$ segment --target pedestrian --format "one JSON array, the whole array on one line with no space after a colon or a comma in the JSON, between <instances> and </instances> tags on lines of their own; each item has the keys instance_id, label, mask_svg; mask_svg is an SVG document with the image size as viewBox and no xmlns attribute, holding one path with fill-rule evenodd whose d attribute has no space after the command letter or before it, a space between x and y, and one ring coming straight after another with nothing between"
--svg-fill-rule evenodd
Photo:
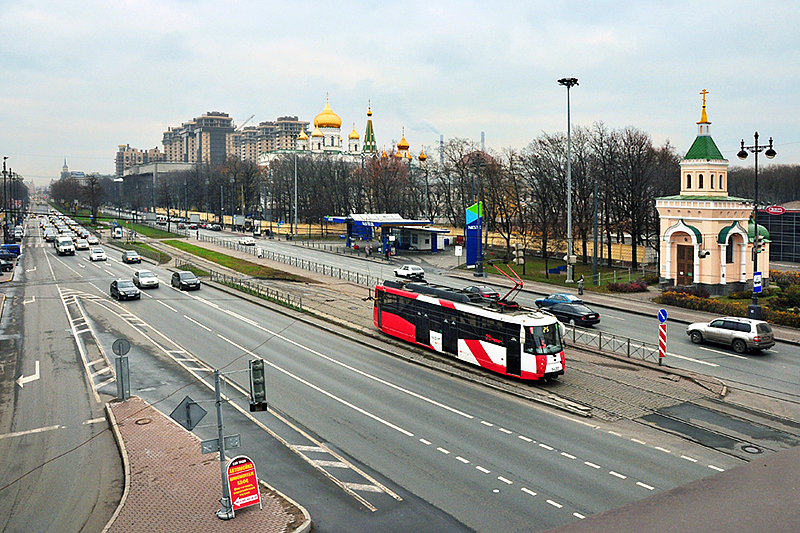
<instances>
[{"instance_id":1,"label":"pedestrian","mask_svg":"<svg viewBox=\"0 0 800 533\"><path fill-rule=\"evenodd\" d=\"M197 230L196 235L197 240L199 240L199 230Z\"/></svg>"},{"instance_id":2,"label":"pedestrian","mask_svg":"<svg viewBox=\"0 0 800 533\"><path fill-rule=\"evenodd\" d=\"M578 293L579 295L583 295L584 289L584 277L585 276L581 275L578 280L577 283L578 289Z\"/></svg>"}]
</instances>

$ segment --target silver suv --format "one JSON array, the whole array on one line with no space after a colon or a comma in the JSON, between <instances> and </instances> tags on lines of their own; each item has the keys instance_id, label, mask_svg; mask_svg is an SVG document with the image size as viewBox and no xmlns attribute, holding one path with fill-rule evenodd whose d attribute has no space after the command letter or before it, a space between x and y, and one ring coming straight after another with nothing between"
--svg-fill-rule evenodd
<instances>
[{"instance_id":1,"label":"silver suv","mask_svg":"<svg viewBox=\"0 0 800 533\"><path fill-rule=\"evenodd\" d=\"M773 331L767 322L739 317L721 317L706 323L694 323L688 326L686 332L694 343L698 344L706 341L730 346L738 353L743 353L749 350L757 350L768 349L775 344Z\"/></svg>"}]
</instances>

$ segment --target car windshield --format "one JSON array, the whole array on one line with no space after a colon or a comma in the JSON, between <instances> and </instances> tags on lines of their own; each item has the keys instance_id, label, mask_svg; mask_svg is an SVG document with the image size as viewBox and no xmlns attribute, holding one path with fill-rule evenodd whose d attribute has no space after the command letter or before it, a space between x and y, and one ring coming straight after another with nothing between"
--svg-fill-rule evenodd
<instances>
[{"instance_id":1,"label":"car windshield","mask_svg":"<svg viewBox=\"0 0 800 533\"><path fill-rule=\"evenodd\" d=\"M147 278L156 277L154 276L156 275L149 271L143 271L139 272L139 277L142 278Z\"/></svg>"},{"instance_id":2,"label":"car windshield","mask_svg":"<svg viewBox=\"0 0 800 533\"><path fill-rule=\"evenodd\" d=\"M126 280L121 280L119 281L118 282L118 288L122 289L127 288L134 288L134 285L132 281Z\"/></svg>"},{"instance_id":3,"label":"car windshield","mask_svg":"<svg viewBox=\"0 0 800 533\"><path fill-rule=\"evenodd\" d=\"M589 308L583 305L576 305L572 304L574 305L568 306L575 312L581 314L590 314L594 312Z\"/></svg>"},{"instance_id":4,"label":"car windshield","mask_svg":"<svg viewBox=\"0 0 800 533\"><path fill-rule=\"evenodd\" d=\"M192 280L196 279L195 275L193 273L189 272L184 272L179 274L180 279L189 281Z\"/></svg>"},{"instance_id":5,"label":"car windshield","mask_svg":"<svg viewBox=\"0 0 800 533\"><path fill-rule=\"evenodd\" d=\"M103 253L103 249L101 248L93 248L92 251L92 253L94 253L98 254Z\"/></svg>"}]
</instances>

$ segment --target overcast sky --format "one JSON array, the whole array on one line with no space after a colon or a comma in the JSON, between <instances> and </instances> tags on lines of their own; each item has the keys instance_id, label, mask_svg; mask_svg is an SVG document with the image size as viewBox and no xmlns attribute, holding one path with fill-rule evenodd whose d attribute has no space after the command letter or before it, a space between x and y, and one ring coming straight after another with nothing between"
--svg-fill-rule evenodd
<instances>
[{"instance_id":1,"label":"overcast sky","mask_svg":"<svg viewBox=\"0 0 800 533\"><path fill-rule=\"evenodd\" d=\"M750 145L757 129L763 142L774 136L778 164L800 164L800 9L796 0L750 3L717 1L610 1L400 2L243 0L235 3L201 0L17 1L0 4L0 102L0 150L14 171L43 185L58 177L65 158L71 170L112 174L118 144L144 149L160 147L163 131L212 110L228 113L239 126L254 113L250 126L290 114L310 122L324 107L327 93L333 110L341 117L343 138L355 127L363 138L368 99L371 103L378 147L390 149L403 131L415 155L422 145L433 156L440 137L479 140L484 131L488 149L523 148L540 133L566 131L566 89L556 82L561 77L578 77L580 85L571 90L572 125L585 126L601 121L614 130L632 125L650 134L656 146L669 140L683 155L695 139L701 108L700 90L707 89L711 134L725 157L736 166L740 138Z\"/></svg>"}]
</instances>

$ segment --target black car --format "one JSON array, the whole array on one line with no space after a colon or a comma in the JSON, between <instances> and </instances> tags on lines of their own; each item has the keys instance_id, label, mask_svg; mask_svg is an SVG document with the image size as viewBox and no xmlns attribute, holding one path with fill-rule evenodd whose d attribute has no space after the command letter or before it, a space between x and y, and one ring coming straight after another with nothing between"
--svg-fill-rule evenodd
<instances>
[{"instance_id":1,"label":"black car","mask_svg":"<svg viewBox=\"0 0 800 533\"><path fill-rule=\"evenodd\" d=\"M126 251L122 254L122 262L129 264L137 263L141 263L142 260L140 255L135 251L130 250Z\"/></svg>"},{"instance_id":2,"label":"black car","mask_svg":"<svg viewBox=\"0 0 800 533\"><path fill-rule=\"evenodd\" d=\"M142 296L139 290L130 279L113 280L110 286L110 295L118 300L138 299Z\"/></svg>"},{"instance_id":3,"label":"black car","mask_svg":"<svg viewBox=\"0 0 800 533\"><path fill-rule=\"evenodd\" d=\"M494 289L490 287L483 285L476 285L474 286L469 286L463 289L463 293L464 292L475 294L479 296L481 300L486 301L496 301L500 299L500 294Z\"/></svg>"},{"instance_id":4,"label":"black car","mask_svg":"<svg viewBox=\"0 0 800 533\"><path fill-rule=\"evenodd\" d=\"M195 274L189 271L179 271L173 273L171 279L171 285L182 290L199 290L201 285L199 280L195 275Z\"/></svg>"},{"instance_id":5,"label":"black car","mask_svg":"<svg viewBox=\"0 0 800 533\"><path fill-rule=\"evenodd\" d=\"M600 316L583 303L560 303L551 306L545 309L557 317L560 321L571 325L586 326L591 326L600 322Z\"/></svg>"},{"instance_id":6,"label":"black car","mask_svg":"<svg viewBox=\"0 0 800 533\"><path fill-rule=\"evenodd\" d=\"M0 259L0 271L7 272L13 270L14 266L12 262L6 260Z\"/></svg>"},{"instance_id":7,"label":"black car","mask_svg":"<svg viewBox=\"0 0 800 533\"><path fill-rule=\"evenodd\" d=\"M17 254L4 250L0 250L0 259L7 261L12 261L16 259L18 257Z\"/></svg>"}]
</instances>

